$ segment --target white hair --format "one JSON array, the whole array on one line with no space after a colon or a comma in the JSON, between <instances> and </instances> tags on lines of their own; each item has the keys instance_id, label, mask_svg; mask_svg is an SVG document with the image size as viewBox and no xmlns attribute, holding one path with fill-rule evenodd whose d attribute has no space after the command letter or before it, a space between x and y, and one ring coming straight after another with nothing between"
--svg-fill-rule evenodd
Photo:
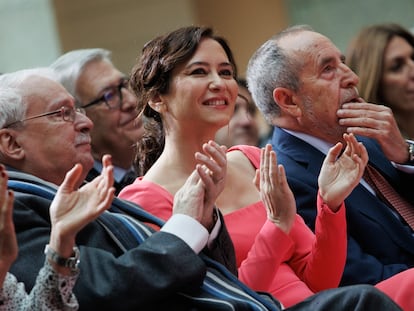
<instances>
[{"instance_id":1,"label":"white hair","mask_svg":"<svg viewBox=\"0 0 414 311\"><path fill-rule=\"evenodd\" d=\"M76 87L77 80L78 80L84 68L88 63L93 61L100 60L106 61L112 64L110 56L111 56L111 52L108 50L100 48L94 48L92 49L80 49L71 51L66 53L61 56L54 62L49 66L58 74L58 80L66 89L70 94L76 98L78 98Z\"/></svg>"},{"instance_id":2,"label":"white hair","mask_svg":"<svg viewBox=\"0 0 414 311\"><path fill-rule=\"evenodd\" d=\"M26 69L0 75L0 128L1 128L17 120L22 120L25 116L27 108L27 104L23 96L23 92L22 83L30 77L38 76L58 82L57 76L51 68L43 67L39 67L37 68Z\"/></svg>"}]
</instances>

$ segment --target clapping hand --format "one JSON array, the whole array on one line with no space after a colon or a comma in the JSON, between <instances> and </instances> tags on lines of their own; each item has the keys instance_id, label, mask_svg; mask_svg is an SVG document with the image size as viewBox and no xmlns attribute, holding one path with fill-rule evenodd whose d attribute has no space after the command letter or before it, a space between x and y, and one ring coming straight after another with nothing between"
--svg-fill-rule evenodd
<instances>
[{"instance_id":1,"label":"clapping hand","mask_svg":"<svg viewBox=\"0 0 414 311\"><path fill-rule=\"evenodd\" d=\"M264 203L267 213L267 218L271 221L287 234L289 233L294 221L296 213L296 203L292 192L288 184L285 172L282 165L277 165L277 157L270 144L266 144L265 148L261 148L261 158L260 169L256 170L256 174L254 180L255 185L260 192L261 199Z\"/></svg>"},{"instance_id":2,"label":"clapping hand","mask_svg":"<svg viewBox=\"0 0 414 311\"><path fill-rule=\"evenodd\" d=\"M203 144L203 149L204 153L197 152L195 155L196 158L199 163L204 168L205 172L209 174L211 178L203 178L203 175L199 175L202 177L206 187L206 191L205 204L207 208L212 209L218 197L223 190L225 185L225 180L227 172L227 162L226 153L227 147L218 145L215 141L210 141L207 143Z\"/></svg>"},{"instance_id":3,"label":"clapping hand","mask_svg":"<svg viewBox=\"0 0 414 311\"><path fill-rule=\"evenodd\" d=\"M188 215L194 218L210 231L214 225L214 207L218 196L224 189L227 165L226 152L226 148L217 144L213 140L203 145L203 153L198 152L194 155L199 163L198 163L195 169L186 181L186 183L175 193L174 202L173 213L180 213Z\"/></svg>"},{"instance_id":4,"label":"clapping hand","mask_svg":"<svg viewBox=\"0 0 414 311\"><path fill-rule=\"evenodd\" d=\"M18 253L18 248L13 219L13 209L14 195L12 191L7 189L8 176L4 166L0 164L0 286L3 284L4 278L11 265L17 257Z\"/></svg>"},{"instance_id":5,"label":"clapping hand","mask_svg":"<svg viewBox=\"0 0 414 311\"><path fill-rule=\"evenodd\" d=\"M362 176L368 160L368 154L366 149L362 143L358 142L353 134L344 134L344 139L346 143L346 147L343 153L340 155L342 148L342 143L338 143L330 149L323 163L318 180L320 194L325 203L330 207L332 211L337 211L344 200L352 191L359 182Z\"/></svg>"},{"instance_id":6,"label":"clapping hand","mask_svg":"<svg viewBox=\"0 0 414 311\"><path fill-rule=\"evenodd\" d=\"M72 253L76 235L84 226L104 212L110 205L114 197L115 188L113 186L113 169L110 156L106 155L102 159L103 169L100 175L90 182L77 189L76 186L80 181L83 167L79 164L75 165L66 175L65 179L59 188L53 201L50 207L50 215L52 227L50 246L63 257L69 257Z\"/></svg>"}]
</instances>

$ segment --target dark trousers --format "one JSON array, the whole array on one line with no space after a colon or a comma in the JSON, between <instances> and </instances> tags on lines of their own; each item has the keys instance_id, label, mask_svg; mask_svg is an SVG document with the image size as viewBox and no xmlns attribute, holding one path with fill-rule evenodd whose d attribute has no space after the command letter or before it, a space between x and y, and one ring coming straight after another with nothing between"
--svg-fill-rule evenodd
<instances>
[{"instance_id":1,"label":"dark trousers","mask_svg":"<svg viewBox=\"0 0 414 311\"><path fill-rule=\"evenodd\" d=\"M378 311L382 310L386 311L395 310L402 310L390 298L371 285L355 285L353 286L347 286L324 291L312 296L300 303L292 307L286 309L286 311L302 311L306 310L323 311L333 311L337 310L346 311Z\"/></svg>"}]
</instances>

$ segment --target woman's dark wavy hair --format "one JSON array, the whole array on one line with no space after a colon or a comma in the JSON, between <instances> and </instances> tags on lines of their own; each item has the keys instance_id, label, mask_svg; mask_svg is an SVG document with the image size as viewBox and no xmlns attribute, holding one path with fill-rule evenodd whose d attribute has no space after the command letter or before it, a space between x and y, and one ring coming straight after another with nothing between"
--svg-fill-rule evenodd
<instances>
[{"instance_id":1,"label":"woman's dark wavy hair","mask_svg":"<svg viewBox=\"0 0 414 311\"><path fill-rule=\"evenodd\" d=\"M165 134L160 114L149 106L148 102L157 95L162 95L168 93L173 71L176 67L186 62L192 57L203 38L210 38L217 41L223 48L234 70L234 77L237 78L237 70L235 61L232 53L225 39L214 34L212 29L207 27L193 26L189 27L183 27L156 38L146 43L136 64L133 68L130 77L130 88L134 92L138 99L138 105L137 109L141 112L143 116L145 132L143 137L138 141L136 145L135 168L140 176L144 175L158 158L164 149L165 141Z\"/></svg>"}]
</instances>

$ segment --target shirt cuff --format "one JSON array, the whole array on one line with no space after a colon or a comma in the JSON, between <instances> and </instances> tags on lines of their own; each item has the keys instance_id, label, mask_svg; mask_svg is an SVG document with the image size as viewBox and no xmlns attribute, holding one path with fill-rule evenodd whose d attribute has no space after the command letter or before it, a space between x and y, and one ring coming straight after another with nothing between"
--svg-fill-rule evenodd
<instances>
[{"instance_id":1,"label":"shirt cuff","mask_svg":"<svg viewBox=\"0 0 414 311\"><path fill-rule=\"evenodd\" d=\"M198 254L206 245L209 240L209 234L206 228L193 218L187 215L181 214L174 214L164 225L160 230L166 232L173 234L183 240L194 252ZM212 232L214 232L217 226L215 226Z\"/></svg>"},{"instance_id":2,"label":"shirt cuff","mask_svg":"<svg viewBox=\"0 0 414 311\"><path fill-rule=\"evenodd\" d=\"M406 173L410 174L414 174L414 167L413 165L409 165L399 164L392 162L392 163L396 169L397 169Z\"/></svg>"}]
</instances>

